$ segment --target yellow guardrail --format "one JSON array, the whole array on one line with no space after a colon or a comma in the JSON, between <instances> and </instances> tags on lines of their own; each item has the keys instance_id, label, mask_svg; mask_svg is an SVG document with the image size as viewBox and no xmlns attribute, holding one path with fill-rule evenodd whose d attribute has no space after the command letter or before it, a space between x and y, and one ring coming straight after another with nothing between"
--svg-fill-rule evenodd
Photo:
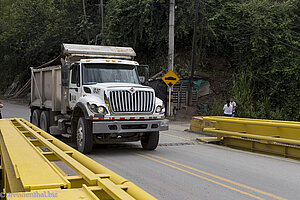
<instances>
[{"instance_id":1,"label":"yellow guardrail","mask_svg":"<svg viewBox=\"0 0 300 200\"><path fill-rule=\"evenodd\" d=\"M250 134L265 136L269 136L289 139L300 140L300 122L286 121L270 120L254 119L242 118L220 117L203 117L204 121L215 121L215 128L226 131L240 132L244 132Z\"/></svg>"},{"instance_id":2,"label":"yellow guardrail","mask_svg":"<svg viewBox=\"0 0 300 200\"><path fill-rule=\"evenodd\" d=\"M151 200L155 198L137 186L91 159L23 119L13 118L15 119L4 119L0 120L0 149L2 178L1 176L0 186L7 199L28 199L32 198L37 199L60 199L64 200L69 199L91 199L96 200L101 199L129 200L138 199L143 200L147 199Z\"/></svg>"},{"instance_id":3,"label":"yellow guardrail","mask_svg":"<svg viewBox=\"0 0 300 200\"><path fill-rule=\"evenodd\" d=\"M253 119L241 118L221 117L214 116L210 117L196 117L192 119L190 130L196 132L217 136L215 140L210 139L210 141L218 141L224 145L241 149L247 149L252 151L261 152L279 155L287 157L299 159L300 157L300 122L286 121L271 120ZM198 139L205 141L202 137Z\"/></svg>"}]
</instances>

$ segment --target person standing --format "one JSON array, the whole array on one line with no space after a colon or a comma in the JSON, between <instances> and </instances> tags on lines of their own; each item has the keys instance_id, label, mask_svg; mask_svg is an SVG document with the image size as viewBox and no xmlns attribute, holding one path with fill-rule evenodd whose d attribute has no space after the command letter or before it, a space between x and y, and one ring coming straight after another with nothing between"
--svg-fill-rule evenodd
<instances>
[{"instance_id":1,"label":"person standing","mask_svg":"<svg viewBox=\"0 0 300 200\"><path fill-rule=\"evenodd\" d=\"M233 106L230 104L230 100L227 100L227 101L223 108L224 112L224 116L231 117L232 117Z\"/></svg>"},{"instance_id":2,"label":"person standing","mask_svg":"<svg viewBox=\"0 0 300 200\"><path fill-rule=\"evenodd\" d=\"M3 107L3 105L0 101L0 119L2 119L1 107L2 109Z\"/></svg>"},{"instance_id":3,"label":"person standing","mask_svg":"<svg viewBox=\"0 0 300 200\"><path fill-rule=\"evenodd\" d=\"M232 116L233 118L235 116L236 106L236 102L235 102L233 97L230 98L230 103L232 106L233 107Z\"/></svg>"}]
</instances>

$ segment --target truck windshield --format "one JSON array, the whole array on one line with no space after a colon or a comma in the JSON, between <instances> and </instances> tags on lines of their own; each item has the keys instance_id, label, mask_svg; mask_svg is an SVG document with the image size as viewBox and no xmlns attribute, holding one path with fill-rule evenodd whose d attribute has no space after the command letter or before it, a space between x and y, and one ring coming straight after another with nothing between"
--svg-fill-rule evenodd
<instances>
[{"instance_id":1,"label":"truck windshield","mask_svg":"<svg viewBox=\"0 0 300 200\"><path fill-rule=\"evenodd\" d=\"M129 83L134 83L138 84L139 82L135 66L130 65L110 64L96 64L92 63L90 64L83 64L82 70L83 78L83 84L87 85L91 84L102 83L114 82Z\"/></svg>"}]
</instances>

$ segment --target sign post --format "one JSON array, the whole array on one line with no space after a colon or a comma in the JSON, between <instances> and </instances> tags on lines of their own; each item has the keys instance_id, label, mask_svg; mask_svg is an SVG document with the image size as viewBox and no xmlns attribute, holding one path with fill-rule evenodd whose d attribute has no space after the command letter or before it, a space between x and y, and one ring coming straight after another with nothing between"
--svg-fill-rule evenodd
<instances>
[{"instance_id":1,"label":"sign post","mask_svg":"<svg viewBox=\"0 0 300 200\"><path fill-rule=\"evenodd\" d=\"M172 89L170 87L169 89L169 95L168 102L169 100L168 107L168 116L169 116L173 115L171 113L171 107L174 107L172 106L171 105L171 100L172 98L171 93Z\"/></svg>"},{"instance_id":2,"label":"sign post","mask_svg":"<svg viewBox=\"0 0 300 200\"><path fill-rule=\"evenodd\" d=\"M172 107L171 104L172 95L171 92L173 86L180 80L178 76L171 70L163 76L162 79L166 84L169 88L169 94L168 111L167 115L170 116L171 116L172 111L171 108Z\"/></svg>"}]
</instances>

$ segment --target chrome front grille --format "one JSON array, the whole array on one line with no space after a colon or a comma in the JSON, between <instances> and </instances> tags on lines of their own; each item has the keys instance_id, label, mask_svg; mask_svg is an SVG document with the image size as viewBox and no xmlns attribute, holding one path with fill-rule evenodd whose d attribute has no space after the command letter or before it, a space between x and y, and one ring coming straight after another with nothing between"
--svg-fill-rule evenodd
<instances>
[{"instance_id":1,"label":"chrome front grille","mask_svg":"<svg viewBox=\"0 0 300 200\"><path fill-rule=\"evenodd\" d=\"M154 93L150 91L139 91L131 92L127 90L116 90L118 91L113 90L115 91L110 91L110 106L112 111L116 113L151 113L154 109Z\"/></svg>"}]
</instances>

